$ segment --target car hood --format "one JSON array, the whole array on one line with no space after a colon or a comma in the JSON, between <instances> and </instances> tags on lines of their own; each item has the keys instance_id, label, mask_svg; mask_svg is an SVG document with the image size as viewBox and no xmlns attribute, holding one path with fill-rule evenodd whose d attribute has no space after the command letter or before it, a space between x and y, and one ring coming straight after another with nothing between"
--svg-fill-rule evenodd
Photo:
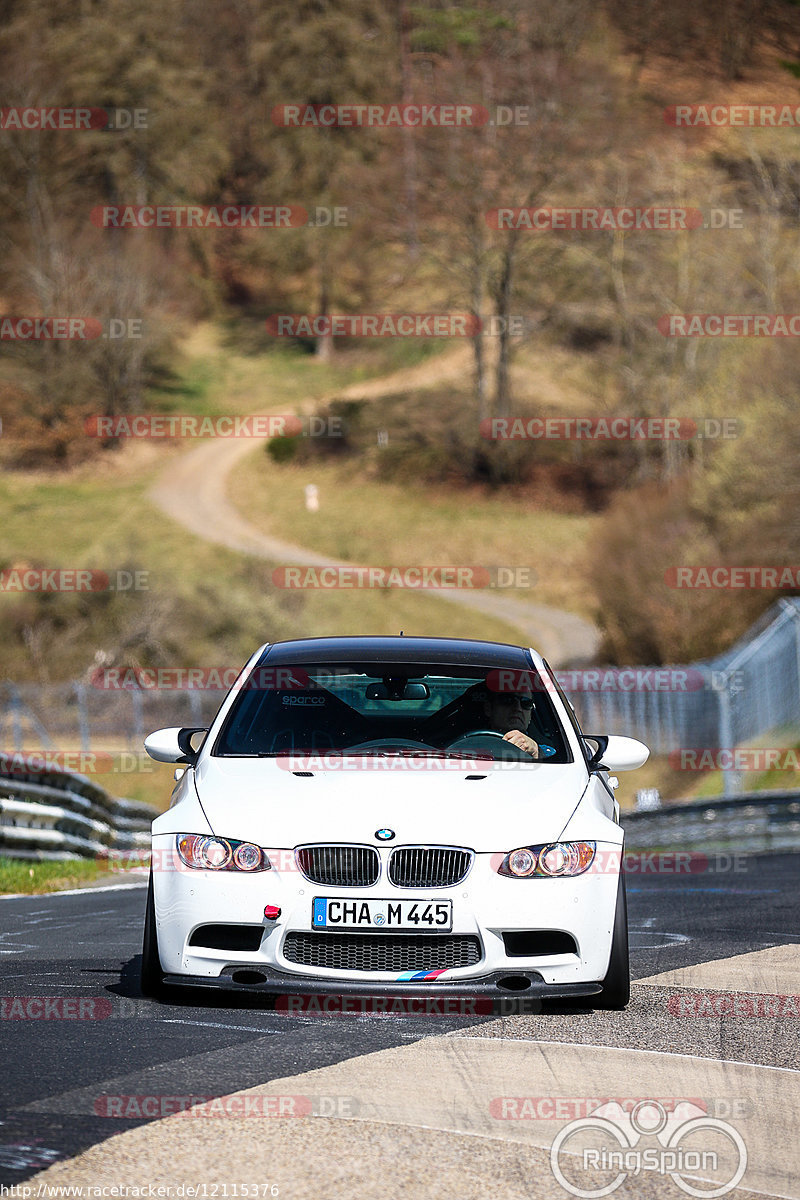
<instances>
[{"instance_id":1,"label":"car hood","mask_svg":"<svg viewBox=\"0 0 800 1200\"><path fill-rule=\"evenodd\" d=\"M201 804L216 835L251 841L268 848L288 848L311 842L350 842L376 844L376 830L386 828L395 832L394 844L431 843L464 846L480 852L491 852L558 839L587 786L587 772L583 763L506 765L454 768L453 760L347 759L339 767L297 774L274 759L205 758L198 764L195 780Z\"/></svg>"}]
</instances>

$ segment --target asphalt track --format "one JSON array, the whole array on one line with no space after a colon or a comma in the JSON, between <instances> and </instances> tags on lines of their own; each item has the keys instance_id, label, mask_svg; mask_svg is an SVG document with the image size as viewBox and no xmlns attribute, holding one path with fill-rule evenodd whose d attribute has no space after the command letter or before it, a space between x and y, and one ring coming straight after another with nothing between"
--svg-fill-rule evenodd
<instances>
[{"instance_id":1,"label":"asphalt track","mask_svg":"<svg viewBox=\"0 0 800 1200\"><path fill-rule=\"evenodd\" d=\"M736 869L682 876L650 873L628 877L634 998L623 1014L563 1006L538 1014L501 1017L393 1015L284 1015L248 998L217 998L204 1004L154 1004L138 997L138 976L144 885L0 901L0 1050L0 1195L25 1196L15 1185L30 1184L29 1196L55 1196L57 1186L104 1187L171 1187L200 1187L197 1197L276 1194L287 1200L317 1197L568 1196L551 1172L549 1148L560 1128L593 1098L702 1100L710 1114L729 1121L748 1147L747 1171L733 1195L800 1196L799 1007L773 998L800 995L799 855L746 857ZM121 1108L115 1097L220 1097L245 1092L260 1099L255 1116L193 1118L101 1115ZM686 1196L670 1176L644 1170L622 1182L615 1196ZM524 1119L524 1098L565 1099L559 1120L539 1104L534 1119ZM25 998L25 1012L50 1016L17 1020L13 997ZM30 1006L30 998L50 999L50 1005ZM709 1002L707 991L727 998Z\"/></svg>"}]
</instances>

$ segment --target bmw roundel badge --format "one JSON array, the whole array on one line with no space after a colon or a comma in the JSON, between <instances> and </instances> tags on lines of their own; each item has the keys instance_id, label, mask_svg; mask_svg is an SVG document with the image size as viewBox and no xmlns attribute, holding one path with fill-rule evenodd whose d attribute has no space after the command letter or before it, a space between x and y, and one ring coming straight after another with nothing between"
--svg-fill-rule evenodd
<instances>
[{"instance_id":1,"label":"bmw roundel badge","mask_svg":"<svg viewBox=\"0 0 800 1200\"><path fill-rule=\"evenodd\" d=\"M392 840L395 836L395 832L391 829L387 828L381 828L376 831L375 835L377 839L384 841Z\"/></svg>"}]
</instances>

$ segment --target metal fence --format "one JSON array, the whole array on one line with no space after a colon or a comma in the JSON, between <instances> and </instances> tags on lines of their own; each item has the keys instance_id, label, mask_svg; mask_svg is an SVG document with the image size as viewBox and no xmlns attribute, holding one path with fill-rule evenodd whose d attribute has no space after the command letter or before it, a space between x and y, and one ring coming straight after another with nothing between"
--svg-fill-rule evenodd
<instances>
[{"instance_id":1,"label":"metal fence","mask_svg":"<svg viewBox=\"0 0 800 1200\"><path fill-rule=\"evenodd\" d=\"M587 733L624 733L644 740L655 754L667 754L691 747L725 750L757 743L773 732L785 747L800 739L800 598L782 599L729 651L715 658L654 673L651 668L597 669L558 673ZM33 745L45 748L76 747L86 750L109 744L139 751L146 733L163 726L208 726L224 697L224 690L163 691L143 689L101 690L82 682L51 686L8 683L0 685L0 746L18 751ZM731 767L725 771L726 795L741 790L741 772ZM666 679L668 687L657 686Z\"/></svg>"},{"instance_id":2,"label":"metal fence","mask_svg":"<svg viewBox=\"0 0 800 1200\"><path fill-rule=\"evenodd\" d=\"M783 748L800 739L800 598L781 599L725 654L666 672L668 688L649 691L643 669L631 668L642 673L641 685L630 690L602 690L602 677L597 689L569 695L587 732L626 734L646 741L654 754L665 754L690 748L728 750L745 745L757 745L769 733L779 734ZM725 793L740 791L741 771L729 767L725 771Z\"/></svg>"}]
</instances>

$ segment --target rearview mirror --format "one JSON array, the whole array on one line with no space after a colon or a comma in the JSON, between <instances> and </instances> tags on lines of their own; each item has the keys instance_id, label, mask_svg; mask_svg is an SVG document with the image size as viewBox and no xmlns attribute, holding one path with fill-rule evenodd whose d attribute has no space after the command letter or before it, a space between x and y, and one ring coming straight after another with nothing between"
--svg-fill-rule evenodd
<instances>
[{"instance_id":1,"label":"rearview mirror","mask_svg":"<svg viewBox=\"0 0 800 1200\"><path fill-rule=\"evenodd\" d=\"M386 683L375 683L367 685L366 698L370 700L401 701L406 700L421 700L428 699L430 694L428 686L424 683L406 681L404 686L400 680L400 685L394 689L390 688Z\"/></svg>"}]
</instances>

